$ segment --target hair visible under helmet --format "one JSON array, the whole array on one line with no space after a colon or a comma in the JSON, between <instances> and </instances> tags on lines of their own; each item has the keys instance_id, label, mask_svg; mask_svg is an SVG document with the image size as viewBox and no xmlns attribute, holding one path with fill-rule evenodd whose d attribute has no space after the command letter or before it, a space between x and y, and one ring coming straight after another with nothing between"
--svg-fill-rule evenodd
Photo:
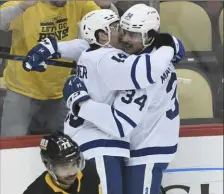
<instances>
[{"instance_id":1,"label":"hair visible under helmet","mask_svg":"<svg viewBox=\"0 0 224 194\"><path fill-rule=\"evenodd\" d=\"M121 18L120 23L120 27L124 30L126 30L132 32L141 33L144 47L146 47L150 46L153 42L155 38L156 37L149 37L149 31L154 30L154 31L158 31L160 26L160 17L156 9L152 7L150 7L144 4L136 4L130 8L125 12Z\"/></svg>"},{"instance_id":2,"label":"hair visible under helmet","mask_svg":"<svg viewBox=\"0 0 224 194\"><path fill-rule=\"evenodd\" d=\"M102 47L107 45L110 43L111 35L110 27L109 27L111 24L120 20L119 16L114 12L111 10L106 9L103 9L99 10L95 10L85 15L79 24L79 27L81 38L85 40L91 45L91 44L95 44ZM101 30L105 32L108 36L109 41L104 44L100 44L97 39L96 37L96 33L100 31L98 30Z\"/></svg>"}]
</instances>

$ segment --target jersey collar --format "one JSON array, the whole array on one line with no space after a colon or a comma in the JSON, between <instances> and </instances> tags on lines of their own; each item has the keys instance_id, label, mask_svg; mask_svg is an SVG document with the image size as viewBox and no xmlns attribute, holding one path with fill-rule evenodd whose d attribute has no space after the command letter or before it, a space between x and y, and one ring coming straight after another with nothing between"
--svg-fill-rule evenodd
<instances>
[{"instance_id":1,"label":"jersey collar","mask_svg":"<svg viewBox=\"0 0 224 194\"><path fill-rule=\"evenodd\" d=\"M45 179L46 183L50 186L55 193L60 192L63 194L70 194L64 191L64 190L60 188L52 181L51 176L48 172L45 177ZM83 177L83 173L80 171L77 175L78 184L77 188L77 192L79 193L81 189L81 180Z\"/></svg>"}]
</instances>

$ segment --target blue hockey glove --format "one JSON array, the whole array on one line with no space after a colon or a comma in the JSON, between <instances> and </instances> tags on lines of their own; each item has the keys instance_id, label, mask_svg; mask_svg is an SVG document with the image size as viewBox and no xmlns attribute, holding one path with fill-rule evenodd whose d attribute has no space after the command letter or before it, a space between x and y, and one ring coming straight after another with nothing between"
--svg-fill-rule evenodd
<instances>
[{"instance_id":1,"label":"blue hockey glove","mask_svg":"<svg viewBox=\"0 0 224 194\"><path fill-rule=\"evenodd\" d=\"M47 66L45 62L46 59L55 58L55 59L60 58L60 54L57 51L58 47L57 46L57 42L55 38L51 37L50 38L46 38L42 41L40 42L29 51L23 63L23 67L25 71L35 71L42 72L46 71Z\"/></svg>"},{"instance_id":2,"label":"blue hockey glove","mask_svg":"<svg viewBox=\"0 0 224 194\"><path fill-rule=\"evenodd\" d=\"M185 50L183 45L182 42L174 37L173 37L176 47L176 52L172 60L173 63L175 64L179 62L185 55Z\"/></svg>"},{"instance_id":3,"label":"blue hockey glove","mask_svg":"<svg viewBox=\"0 0 224 194\"><path fill-rule=\"evenodd\" d=\"M83 82L76 76L73 75L69 77L65 83L63 90L63 95L66 102L67 107L71 110L74 115L78 114L77 113L77 110L79 110L79 103L87 100L91 98L90 97L88 93L87 89Z\"/></svg>"}]
</instances>

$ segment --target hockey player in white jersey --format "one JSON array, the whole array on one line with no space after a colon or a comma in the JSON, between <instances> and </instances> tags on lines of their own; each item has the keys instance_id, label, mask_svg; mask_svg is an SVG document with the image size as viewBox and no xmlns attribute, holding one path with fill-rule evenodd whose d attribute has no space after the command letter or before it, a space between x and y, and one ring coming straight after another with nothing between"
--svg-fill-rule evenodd
<instances>
[{"instance_id":1,"label":"hockey player in white jersey","mask_svg":"<svg viewBox=\"0 0 224 194\"><path fill-rule=\"evenodd\" d=\"M179 106L177 94L177 77L175 69L171 62L168 68L162 73L157 74L160 76L155 76L156 72L152 72L151 77L152 84L146 89L147 97L146 111L140 124L133 131L131 135L130 144L131 147L130 156L126 163L125 174L125 194L158 194L162 179L163 171L167 168L168 164L172 161L177 150L179 135L180 122L179 111ZM147 41L145 33L149 34L151 29L157 30L153 26L158 15L153 18L149 18L149 12L158 12L143 4L139 4L132 7L125 12L121 19L121 27L124 31L123 40L126 46L125 51L130 54L137 53L143 49L143 53L146 48L151 49L156 42L156 38ZM183 56L184 50L182 43L178 40L175 45L176 45L179 53ZM148 20L152 22L151 25L147 25L143 20ZM130 91L133 96L140 91ZM179 60L177 55L174 62ZM163 37L160 37L161 41L163 41ZM135 28L137 24L139 28Z\"/></svg>"},{"instance_id":2,"label":"hockey player in white jersey","mask_svg":"<svg viewBox=\"0 0 224 194\"><path fill-rule=\"evenodd\" d=\"M70 90L70 92L64 91L65 97L69 102L69 106L71 110L75 111L78 116L85 120L84 124L89 125L93 123L104 133L114 140L121 137L130 142L130 158L126 158L126 165L124 172L124 194L158 194L162 178L162 171L166 169L169 163L173 158L177 148L179 133L179 108L177 96L177 79L175 70L173 64L168 62L166 68L160 64L160 59L157 60L157 67L150 61L150 57L162 43L173 45L174 50L183 57L184 49L180 41L167 34L160 35L155 33L159 27L159 15L155 9L142 4L131 7L121 18L121 26L124 31L123 41L126 47L126 52L132 53L147 53L151 51L151 54L144 54L145 65L149 68L146 74L150 85L144 89L121 91L114 93L106 92L107 85L102 79L101 72L97 72L97 69L95 65L100 66L96 63L87 63L92 54L82 53L87 59L79 61L78 74L87 87L87 90L78 78L70 78L65 85L65 90ZM122 77L115 76L113 81L123 83ZM123 59L118 59L122 66L127 56L122 54ZM175 63L180 60L179 55L175 55L173 59ZM83 134L79 133L82 137L76 134L78 138L83 138L85 133L83 130ZM138 62L132 68L138 71ZM99 54L100 50L99 48L92 56ZM105 69L110 61L104 61ZM135 84L136 88L140 88L137 80ZM144 56L140 54L135 61ZM151 37L145 36L145 33L150 34ZM76 111L77 106L80 106L80 110ZM88 141L85 146L93 143ZM121 153L122 150L113 149ZM97 137L94 131L93 138ZM104 167L108 162L104 161ZM89 99L82 99L82 96ZM143 74L141 79L145 79ZM78 85L82 86L79 89ZM89 146L94 148L94 145ZM113 170L116 170L113 165ZM94 79L95 83L92 83ZM78 95L79 91L81 95Z\"/></svg>"},{"instance_id":3,"label":"hockey player in white jersey","mask_svg":"<svg viewBox=\"0 0 224 194\"><path fill-rule=\"evenodd\" d=\"M158 44L160 48L150 55L146 54L138 56L128 56L120 50L112 48L117 43L116 35L118 35L118 27L116 22L120 19L107 11L91 21L86 23L85 34L89 34L89 42L93 47L93 44L104 47L100 49L90 49L83 53L80 58L77 69L79 77L82 78L86 85L92 99L98 102L103 102L111 106L116 95L115 90L143 88L151 85L150 73L152 67L160 65L160 68L157 68L158 75L165 71L174 55L175 46L171 43L174 41L165 42L164 46ZM129 137L125 137L132 131L126 126L129 124L119 120L122 116L122 112L110 107L110 114L114 114L112 124L116 123L117 129L111 132L109 127L103 128L99 125L94 125L90 122L86 121L79 117L74 116L74 114L69 115L67 122L66 132L72 136L81 145L81 149L87 158L96 158L99 176L102 178L103 193L114 193L118 194L122 193L122 158L130 156L129 149ZM82 83L78 83L78 79L74 79L70 78L65 85L64 94L68 106L75 114L74 106L79 102L89 98L85 94L85 90L79 93L75 92ZM139 106L141 110L144 108L146 91L141 91L136 96L135 103ZM102 31L98 33L100 39L106 41L99 44L101 45L96 44L99 40L95 37L96 31L101 29L111 35L111 41ZM39 67L32 58L30 53L27 60L24 64L29 68L33 68L35 65ZM46 45L43 41L41 45L48 49L49 45L56 45L53 41L48 39ZM63 49L51 46L54 48L49 50L51 55ZM127 93L127 96L122 98L127 104L133 96ZM95 14L92 13L86 16L84 20L92 18ZM85 23L80 22L84 30ZM124 126L129 129L125 131L123 129ZM132 128L137 127L133 122ZM122 83L120 80L115 78L122 78ZM42 59L47 57L42 55ZM91 115L95 115L87 110ZM103 114L101 114L101 121ZM90 29L88 28L91 23Z\"/></svg>"}]
</instances>

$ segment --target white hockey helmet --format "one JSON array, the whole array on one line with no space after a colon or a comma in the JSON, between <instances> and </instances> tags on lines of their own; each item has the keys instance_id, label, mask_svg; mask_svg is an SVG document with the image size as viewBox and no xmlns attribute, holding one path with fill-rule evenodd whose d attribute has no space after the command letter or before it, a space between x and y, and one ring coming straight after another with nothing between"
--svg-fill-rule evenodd
<instances>
[{"instance_id":1,"label":"white hockey helmet","mask_svg":"<svg viewBox=\"0 0 224 194\"><path fill-rule=\"evenodd\" d=\"M120 23L120 27L125 30L132 32L140 33L142 34L143 44L144 46L148 46L151 44L146 45L146 38L148 38L148 34L147 36L148 31L153 30L158 31L160 26L160 18L159 14L155 8L148 6L144 4L137 4L133 6L126 11L121 18Z\"/></svg>"},{"instance_id":2,"label":"white hockey helmet","mask_svg":"<svg viewBox=\"0 0 224 194\"><path fill-rule=\"evenodd\" d=\"M106 9L99 9L101 10L96 10L92 11L85 15L79 24L79 27L81 38L85 40L90 44L96 44L100 46L104 46L109 44L110 40L110 30L109 26L113 23L120 20L119 16L114 12L112 10ZM98 42L95 36L95 32L98 30L102 30L106 33L108 34L109 40L106 44L103 45Z\"/></svg>"}]
</instances>

